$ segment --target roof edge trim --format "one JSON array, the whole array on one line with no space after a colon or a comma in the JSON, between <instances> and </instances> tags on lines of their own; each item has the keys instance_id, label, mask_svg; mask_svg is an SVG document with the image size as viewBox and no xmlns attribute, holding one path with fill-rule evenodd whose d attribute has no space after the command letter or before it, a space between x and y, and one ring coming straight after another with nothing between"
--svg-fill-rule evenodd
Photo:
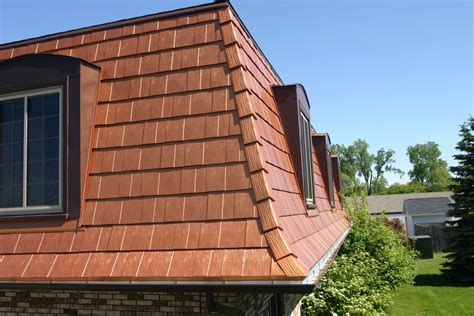
<instances>
[{"instance_id":1,"label":"roof edge trim","mask_svg":"<svg viewBox=\"0 0 474 316\"><path fill-rule=\"evenodd\" d=\"M307 275L288 246L285 240L281 234L281 230L271 202L273 199L271 196L272 189L268 185L265 167L265 162L261 160L261 150L257 144L260 144L260 136L255 126L255 111L252 106L249 106L252 102L246 88L242 65L244 64L239 54L232 57L231 44L227 44L224 48L226 59L230 69L229 60L234 60L235 67L230 70L230 78L232 89L235 95L235 101L237 112L239 116L239 123L243 132L242 136L251 185L254 194L258 212L260 224L264 224L269 225L264 233L267 242L270 247L273 257L287 277L291 277L304 279ZM232 16L229 20L223 21L223 17L219 14L219 21L221 33L223 25L230 25L231 30L237 26L232 21ZM235 16L235 12L230 7L226 10ZM224 36L222 41L226 44ZM242 24L240 20L237 21Z\"/></svg>"},{"instance_id":2,"label":"roof edge trim","mask_svg":"<svg viewBox=\"0 0 474 316\"><path fill-rule=\"evenodd\" d=\"M340 235L336 241L331 247L311 269L308 274L303 283L308 284L312 284L314 285L318 283L324 275L337 254L344 241L351 230L352 224L346 228L344 232Z\"/></svg>"},{"instance_id":3,"label":"roof edge trim","mask_svg":"<svg viewBox=\"0 0 474 316\"><path fill-rule=\"evenodd\" d=\"M231 5L227 2L212 2L214 3L209 3L172 10L136 17L98 24L60 32L30 38L6 43L0 45L0 49L14 48L25 45L48 40L57 39L66 36L71 36L79 34L88 33L105 29L129 25L132 24L150 21L155 19L170 18L176 17L193 13L198 13L228 7Z\"/></svg>"},{"instance_id":4,"label":"roof edge trim","mask_svg":"<svg viewBox=\"0 0 474 316\"><path fill-rule=\"evenodd\" d=\"M314 288L314 284L305 284L300 281L200 281L52 281L48 282L40 281L0 281L0 288L25 289L35 289L70 290L74 289L79 290L130 290L134 291L138 290L143 291L198 291L231 292L260 293L264 291L276 293L309 294Z\"/></svg>"},{"instance_id":5,"label":"roof edge trim","mask_svg":"<svg viewBox=\"0 0 474 316\"><path fill-rule=\"evenodd\" d=\"M264 57L268 64L271 68L275 75L277 76L281 83L285 83L284 82L280 76L262 50L248 29L243 21L238 14L236 10L230 2L227 2L228 7L232 10L233 13L240 23L244 30L253 42L263 57Z\"/></svg>"}]
</instances>

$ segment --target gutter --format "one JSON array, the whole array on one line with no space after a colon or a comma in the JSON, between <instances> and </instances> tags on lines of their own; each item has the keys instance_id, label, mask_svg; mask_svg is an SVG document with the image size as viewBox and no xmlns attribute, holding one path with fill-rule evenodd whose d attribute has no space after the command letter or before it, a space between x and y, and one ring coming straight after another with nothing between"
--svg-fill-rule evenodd
<instances>
[{"instance_id":1,"label":"gutter","mask_svg":"<svg viewBox=\"0 0 474 316\"><path fill-rule=\"evenodd\" d=\"M314 289L314 284L305 284L300 281L0 281L0 289L29 289L72 290L116 291L151 291L174 292L211 292L215 293L220 292L224 293L233 292L245 293L304 294L310 293Z\"/></svg>"},{"instance_id":2,"label":"gutter","mask_svg":"<svg viewBox=\"0 0 474 316\"><path fill-rule=\"evenodd\" d=\"M311 269L308 274L308 275L303 282L305 284L311 284L314 288L322 278L327 271L329 267L334 259L343 243L350 231L352 227L352 223L339 237L333 245L323 256Z\"/></svg>"}]
</instances>

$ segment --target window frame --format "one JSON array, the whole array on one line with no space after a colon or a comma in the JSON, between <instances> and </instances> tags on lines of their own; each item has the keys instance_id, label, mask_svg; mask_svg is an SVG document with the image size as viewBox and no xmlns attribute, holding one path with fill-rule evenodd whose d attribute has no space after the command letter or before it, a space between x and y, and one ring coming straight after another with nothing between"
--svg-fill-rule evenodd
<instances>
[{"instance_id":1,"label":"window frame","mask_svg":"<svg viewBox=\"0 0 474 316\"><path fill-rule=\"evenodd\" d=\"M328 190L331 208L335 208L336 204L335 201L334 180L333 170L330 145L328 142L326 145L326 153L328 180Z\"/></svg>"},{"instance_id":2,"label":"window frame","mask_svg":"<svg viewBox=\"0 0 474 316\"><path fill-rule=\"evenodd\" d=\"M299 110L299 131L300 137L301 159L303 181L303 188L304 200L307 207L314 207L315 200L314 199L314 181L312 163L311 130L311 125L310 120L307 116L304 111ZM301 105L299 101L299 108L301 109ZM307 126L307 131L305 131L305 126Z\"/></svg>"},{"instance_id":3,"label":"window frame","mask_svg":"<svg viewBox=\"0 0 474 316\"><path fill-rule=\"evenodd\" d=\"M23 207L18 207L0 208L0 216L5 215L16 215L52 213L63 213L63 163L64 155L63 151L64 147L63 122L63 87L57 85L51 87L36 89L26 90L13 93L4 94L0 95L0 102L18 99L23 99L24 104L23 149ZM58 92L59 104L59 138L58 177L59 175L58 184L59 195L58 198L58 205L27 206L27 178L28 174L27 167L28 143L28 98L30 97L50 94L54 94Z\"/></svg>"}]
</instances>

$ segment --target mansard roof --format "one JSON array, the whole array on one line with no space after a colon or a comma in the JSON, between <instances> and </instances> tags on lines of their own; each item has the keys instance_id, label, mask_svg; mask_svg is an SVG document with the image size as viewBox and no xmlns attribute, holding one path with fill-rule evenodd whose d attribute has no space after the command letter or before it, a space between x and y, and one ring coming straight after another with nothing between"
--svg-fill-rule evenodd
<instances>
[{"instance_id":1,"label":"mansard roof","mask_svg":"<svg viewBox=\"0 0 474 316\"><path fill-rule=\"evenodd\" d=\"M142 17L26 40L0 46L0 61L28 54L50 54L76 57L101 68L101 78L85 178L86 188L79 219L39 219L0 222L0 281L151 281L188 280L199 281L226 280L268 280L312 282L319 277L348 231L349 224L338 196L336 206L331 207L316 152L312 153L317 216L309 217L297 182L286 136L271 86L284 84L230 5L222 2Z\"/></svg>"}]
</instances>

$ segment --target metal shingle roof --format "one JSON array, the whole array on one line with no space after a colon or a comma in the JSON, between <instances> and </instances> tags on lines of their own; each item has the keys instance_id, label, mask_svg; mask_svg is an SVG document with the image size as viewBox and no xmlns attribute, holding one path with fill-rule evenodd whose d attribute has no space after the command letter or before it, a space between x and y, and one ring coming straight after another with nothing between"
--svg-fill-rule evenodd
<instances>
[{"instance_id":1,"label":"metal shingle roof","mask_svg":"<svg viewBox=\"0 0 474 316\"><path fill-rule=\"evenodd\" d=\"M87 180L87 190L79 224L71 221L53 228L0 228L0 279L7 280L210 280L214 279L233 280L302 280L349 226L339 200L335 209L328 208L322 180L315 183L320 209L320 216L308 218L296 180L285 137L271 87L281 81L230 7L211 6L209 11L190 12L171 18L162 17L128 20L126 25L110 24L110 28L86 29L28 41L0 50L0 58L5 59L31 53L47 53L78 57L99 66L102 70ZM315 172L320 174L318 162L313 157Z\"/></svg>"}]
</instances>

